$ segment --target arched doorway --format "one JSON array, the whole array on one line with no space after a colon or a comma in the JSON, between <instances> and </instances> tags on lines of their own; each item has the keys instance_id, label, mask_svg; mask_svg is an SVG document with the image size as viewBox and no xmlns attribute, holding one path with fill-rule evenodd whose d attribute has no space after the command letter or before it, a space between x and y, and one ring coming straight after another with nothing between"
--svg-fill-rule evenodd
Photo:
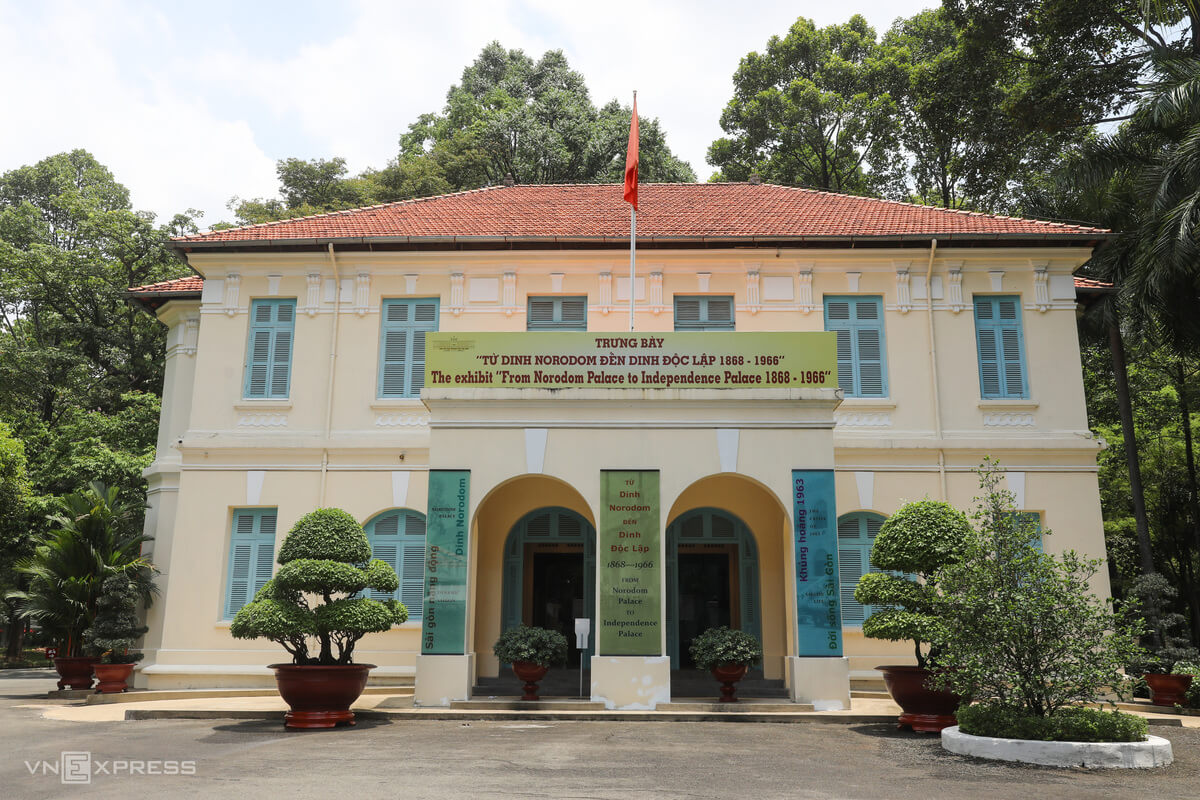
<instances>
[{"instance_id":1,"label":"arched doorway","mask_svg":"<svg viewBox=\"0 0 1200 800\"><path fill-rule=\"evenodd\" d=\"M746 525L735 515L717 508L698 508L684 513L674 520L667 528L667 643L672 669L691 668L692 664L688 648L692 639L708 628L724 625L762 637L758 550L753 536Z\"/></svg>"},{"instance_id":2,"label":"arched doorway","mask_svg":"<svg viewBox=\"0 0 1200 800\"><path fill-rule=\"evenodd\" d=\"M578 513L563 507L544 507L528 513L513 526L506 540L503 553L502 630L513 628L523 623L560 631L569 641L568 665L578 664L581 653L575 646L574 619L584 617L594 620L595 584L595 531L592 525ZM594 627L584 657L591 655L594 640Z\"/></svg>"}]
</instances>

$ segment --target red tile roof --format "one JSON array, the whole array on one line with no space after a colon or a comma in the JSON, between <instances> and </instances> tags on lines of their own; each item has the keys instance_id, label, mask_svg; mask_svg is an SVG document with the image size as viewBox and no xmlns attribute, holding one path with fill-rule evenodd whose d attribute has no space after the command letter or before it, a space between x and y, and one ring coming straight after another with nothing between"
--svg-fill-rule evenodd
<instances>
[{"instance_id":1,"label":"red tile roof","mask_svg":"<svg viewBox=\"0 0 1200 800\"><path fill-rule=\"evenodd\" d=\"M1110 290L1115 289L1114 284L1096 280L1080 276L1075 276L1074 283L1076 290Z\"/></svg>"},{"instance_id":2,"label":"red tile roof","mask_svg":"<svg viewBox=\"0 0 1200 800\"><path fill-rule=\"evenodd\" d=\"M138 294L153 295L165 293L188 293L201 291L203 283L203 278L194 275L181 278L131 288L127 290L129 294Z\"/></svg>"},{"instance_id":3,"label":"red tile roof","mask_svg":"<svg viewBox=\"0 0 1200 800\"><path fill-rule=\"evenodd\" d=\"M728 183L720 184L642 184L637 223L639 241L670 240L755 240L944 237L950 239L1042 238L1097 239L1109 234L1105 229L953 210L766 184ZM622 199L621 184L566 184L501 186L199 234L173 240L179 248L243 243L311 245L330 240L379 240L415 244L424 241L522 241L539 240L628 241L629 207Z\"/></svg>"}]
</instances>

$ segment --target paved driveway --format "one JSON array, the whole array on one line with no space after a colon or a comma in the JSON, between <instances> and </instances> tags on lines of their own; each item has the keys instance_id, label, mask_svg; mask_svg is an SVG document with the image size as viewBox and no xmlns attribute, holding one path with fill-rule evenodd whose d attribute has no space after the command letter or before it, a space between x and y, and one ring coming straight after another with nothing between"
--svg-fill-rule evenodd
<instances>
[{"instance_id":1,"label":"paved driveway","mask_svg":"<svg viewBox=\"0 0 1200 800\"><path fill-rule=\"evenodd\" d=\"M54 685L52 680L31 671L26 678L0 673L0 794L7 799L62 797L128 797L375 798L545 797L550 798L955 798L1031 800L1038 798L1195 798L1200 795L1200 728L1154 727L1153 732L1173 740L1176 764L1154 771L1055 770L975 761L943 753L936 737L898 732L890 725L566 722L562 723L363 721L355 729L287 734L277 723L220 721L67 722L43 719L38 708L20 708ZM90 753L91 784L65 785L49 764L61 771L63 752ZM195 774L129 774L137 768Z\"/></svg>"}]
</instances>

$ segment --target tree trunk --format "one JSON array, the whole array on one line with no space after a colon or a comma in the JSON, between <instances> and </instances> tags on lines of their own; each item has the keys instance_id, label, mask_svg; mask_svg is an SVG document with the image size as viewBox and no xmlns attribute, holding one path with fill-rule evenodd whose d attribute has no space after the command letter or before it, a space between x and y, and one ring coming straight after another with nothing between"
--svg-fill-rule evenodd
<instances>
[{"instance_id":1,"label":"tree trunk","mask_svg":"<svg viewBox=\"0 0 1200 800\"><path fill-rule=\"evenodd\" d=\"M1190 575L1191 560L1194 554L1200 552L1200 491L1198 485L1193 443L1193 436L1185 366L1181 358L1175 364L1174 382L1178 398L1184 436L1186 465L1188 480L1187 498L1193 537L1193 551L1184 553L1181 559L1188 568L1187 571ZM1200 602L1195 585L1189 582L1187 599L1191 610L1191 638L1194 643L1200 642Z\"/></svg>"},{"instance_id":2,"label":"tree trunk","mask_svg":"<svg viewBox=\"0 0 1200 800\"><path fill-rule=\"evenodd\" d=\"M1118 402L1136 526L1141 567L1143 573L1148 575L1155 572L1146 512L1144 495L1133 420L1124 347L1118 321L1115 317L1108 325L1109 346L1113 365L1116 391Z\"/></svg>"}]
</instances>

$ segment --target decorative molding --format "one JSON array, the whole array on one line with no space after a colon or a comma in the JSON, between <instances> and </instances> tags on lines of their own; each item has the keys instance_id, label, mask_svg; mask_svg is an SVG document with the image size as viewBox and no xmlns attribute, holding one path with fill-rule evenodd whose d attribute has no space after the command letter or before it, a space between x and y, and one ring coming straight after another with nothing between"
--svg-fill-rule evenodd
<instances>
[{"instance_id":1,"label":"decorative molding","mask_svg":"<svg viewBox=\"0 0 1200 800\"><path fill-rule=\"evenodd\" d=\"M947 297L948 305L953 313L959 313L965 309L965 305L963 301L962 280L963 276L961 265L950 268L948 275L949 279Z\"/></svg>"},{"instance_id":2,"label":"decorative molding","mask_svg":"<svg viewBox=\"0 0 1200 800\"><path fill-rule=\"evenodd\" d=\"M835 425L839 428L878 428L891 427L892 423L891 413L886 411L843 411L839 410L834 412Z\"/></svg>"},{"instance_id":3,"label":"decorative molding","mask_svg":"<svg viewBox=\"0 0 1200 800\"><path fill-rule=\"evenodd\" d=\"M764 275L761 279L761 294L764 302L776 301L783 302L793 302L795 298L795 278L791 275Z\"/></svg>"},{"instance_id":4,"label":"decorative molding","mask_svg":"<svg viewBox=\"0 0 1200 800\"><path fill-rule=\"evenodd\" d=\"M361 317L367 314L369 306L370 274L365 271L359 271L355 278L355 292L354 313Z\"/></svg>"},{"instance_id":5,"label":"decorative molding","mask_svg":"<svg viewBox=\"0 0 1200 800\"><path fill-rule=\"evenodd\" d=\"M198 344L198 335L200 323L200 318L198 314L190 314L184 317L183 324L183 333L181 350L185 355L192 356L196 355Z\"/></svg>"},{"instance_id":6,"label":"decorative molding","mask_svg":"<svg viewBox=\"0 0 1200 800\"><path fill-rule=\"evenodd\" d=\"M251 414L244 414L239 417L237 424L238 427L253 427L258 428L287 427L288 415L279 413L253 413Z\"/></svg>"},{"instance_id":7,"label":"decorative molding","mask_svg":"<svg viewBox=\"0 0 1200 800\"><path fill-rule=\"evenodd\" d=\"M852 293L859 293L859 285L861 276L861 272L846 272L845 274L847 281L847 290Z\"/></svg>"},{"instance_id":8,"label":"decorative molding","mask_svg":"<svg viewBox=\"0 0 1200 800\"><path fill-rule=\"evenodd\" d=\"M912 306L911 285L911 278L908 266L910 262L893 262L897 264L896 271L897 301L897 308L902 313L906 313L911 310Z\"/></svg>"},{"instance_id":9,"label":"decorative molding","mask_svg":"<svg viewBox=\"0 0 1200 800\"><path fill-rule=\"evenodd\" d=\"M760 274L757 268L747 271L746 276L747 304L752 314L756 314L759 310L761 302L760 295Z\"/></svg>"},{"instance_id":10,"label":"decorative molding","mask_svg":"<svg viewBox=\"0 0 1200 800\"><path fill-rule=\"evenodd\" d=\"M224 282L223 278L208 278L204 280L201 292L201 304L215 304L219 305L223 302L224 292Z\"/></svg>"},{"instance_id":11,"label":"decorative molding","mask_svg":"<svg viewBox=\"0 0 1200 800\"><path fill-rule=\"evenodd\" d=\"M553 293L561 293L563 290L563 283L564 273L559 272L555 273L550 273L551 291Z\"/></svg>"},{"instance_id":12,"label":"decorative molding","mask_svg":"<svg viewBox=\"0 0 1200 800\"><path fill-rule=\"evenodd\" d=\"M1048 262L1037 262L1031 261L1031 264L1034 268L1034 302L1036 307L1041 313L1049 310L1051 306L1048 279Z\"/></svg>"},{"instance_id":13,"label":"decorative molding","mask_svg":"<svg viewBox=\"0 0 1200 800\"><path fill-rule=\"evenodd\" d=\"M663 273L660 271L650 272L649 281L649 303L654 314L657 314L664 310L663 303Z\"/></svg>"},{"instance_id":14,"label":"decorative molding","mask_svg":"<svg viewBox=\"0 0 1200 800\"><path fill-rule=\"evenodd\" d=\"M698 291L702 293L706 293L710 291L709 286L710 286L711 272L698 272L696 274L698 282Z\"/></svg>"},{"instance_id":15,"label":"decorative molding","mask_svg":"<svg viewBox=\"0 0 1200 800\"><path fill-rule=\"evenodd\" d=\"M599 273L599 285L598 300L601 311L606 315L612 306L612 273L608 271Z\"/></svg>"},{"instance_id":16,"label":"decorative molding","mask_svg":"<svg viewBox=\"0 0 1200 800\"><path fill-rule=\"evenodd\" d=\"M1003 270L989 270L987 273L991 282L991 291L995 292L999 292L1003 291L1002 285L1003 277L1005 273Z\"/></svg>"},{"instance_id":17,"label":"decorative molding","mask_svg":"<svg viewBox=\"0 0 1200 800\"><path fill-rule=\"evenodd\" d=\"M240 275L236 273L231 273L226 276L225 283L224 312L231 317L237 314L239 297Z\"/></svg>"},{"instance_id":18,"label":"decorative molding","mask_svg":"<svg viewBox=\"0 0 1200 800\"><path fill-rule=\"evenodd\" d=\"M502 284L502 304L506 307L506 316L512 316L516 309L516 271L507 271L503 273Z\"/></svg>"},{"instance_id":19,"label":"decorative molding","mask_svg":"<svg viewBox=\"0 0 1200 800\"><path fill-rule=\"evenodd\" d=\"M1035 427L1035 419L1033 414L1025 413L999 412L1001 413L985 413L983 416L983 425L986 427Z\"/></svg>"},{"instance_id":20,"label":"decorative molding","mask_svg":"<svg viewBox=\"0 0 1200 800\"><path fill-rule=\"evenodd\" d=\"M484 277L472 277L467 280L467 298L470 303L497 303L500 298L500 280L495 277Z\"/></svg>"},{"instance_id":21,"label":"decorative molding","mask_svg":"<svg viewBox=\"0 0 1200 800\"><path fill-rule=\"evenodd\" d=\"M807 314L814 310L812 286L813 276L811 265L806 269L802 268L798 275L799 284L798 295L798 300L802 311Z\"/></svg>"},{"instance_id":22,"label":"decorative molding","mask_svg":"<svg viewBox=\"0 0 1200 800\"><path fill-rule=\"evenodd\" d=\"M282 275L277 274L267 275L268 283L268 296L277 296L279 293L280 284Z\"/></svg>"},{"instance_id":23,"label":"decorative molding","mask_svg":"<svg viewBox=\"0 0 1200 800\"><path fill-rule=\"evenodd\" d=\"M457 315L462 311L464 304L464 275L460 272L450 274L451 286L449 308L452 314Z\"/></svg>"},{"instance_id":24,"label":"decorative molding","mask_svg":"<svg viewBox=\"0 0 1200 800\"><path fill-rule=\"evenodd\" d=\"M378 427L425 427L429 425L430 418L430 414L410 413L377 413L374 424Z\"/></svg>"},{"instance_id":25,"label":"decorative molding","mask_svg":"<svg viewBox=\"0 0 1200 800\"><path fill-rule=\"evenodd\" d=\"M321 277L319 270L307 273L306 279L307 283L306 299L305 304L301 311L311 317L316 315L319 311L320 307Z\"/></svg>"},{"instance_id":26,"label":"decorative molding","mask_svg":"<svg viewBox=\"0 0 1200 800\"><path fill-rule=\"evenodd\" d=\"M404 274L405 284L405 293L410 295L415 293L418 279L418 274Z\"/></svg>"}]
</instances>

